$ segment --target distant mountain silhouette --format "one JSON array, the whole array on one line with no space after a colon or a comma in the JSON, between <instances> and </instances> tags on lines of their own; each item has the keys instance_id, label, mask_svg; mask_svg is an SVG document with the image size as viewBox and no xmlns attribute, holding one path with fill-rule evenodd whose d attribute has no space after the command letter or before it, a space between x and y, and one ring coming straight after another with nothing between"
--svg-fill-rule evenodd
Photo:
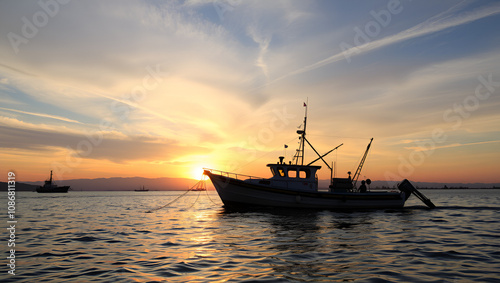
<instances>
[{"instance_id":1,"label":"distant mountain silhouette","mask_svg":"<svg viewBox=\"0 0 500 283\"><path fill-rule=\"evenodd\" d=\"M24 183L15 182L15 190L18 191L35 191L36 189L39 185L35 185ZM6 182L0 182L0 191L7 191L8 189L8 183ZM40 184L43 184L43 182L40 182Z\"/></svg>"},{"instance_id":2,"label":"distant mountain silhouette","mask_svg":"<svg viewBox=\"0 0 500 283\"><path fill-rule=\"evenodd\" d=\"M58 185L67 185L71 186L71 190L76 191L132 191L143 187L151 191L187 190L196 184L199 180L183 178L154 178L132 177L113 177L111 178L81 179L76 179L60 181L56 181ZM38 182L26 182L27 184L38 185L44 184L42 180ZM207 181L208 189L211 189L211 185L210 181Z\"/></svg>"}]
</instances>

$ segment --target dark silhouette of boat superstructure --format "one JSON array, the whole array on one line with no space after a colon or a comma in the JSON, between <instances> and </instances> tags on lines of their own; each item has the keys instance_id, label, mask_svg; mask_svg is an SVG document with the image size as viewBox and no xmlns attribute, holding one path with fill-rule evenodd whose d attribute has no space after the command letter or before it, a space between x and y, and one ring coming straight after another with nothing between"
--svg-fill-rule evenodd
<instances>
[{"instance_id":1,"label":"dark silhouette of boat superstructure","mask_svg":"<svg viewBox=\"0 0 500 283\"><path fill-rule=\"evenodd\" d=\"M70 188L70 186L60 186L56 185L52 178L52 169L50 175L50 179L45 181L43 186L39 186L36 190L36 192L41 193L67 193Z\"/></svg>"},{"instance_id":2,"label":"dark silhouette of boat superstructure","mask_svg":"<svg viewBox=\"0 0 500 283\"><path fill-rule=\"evenodd\" d=\"M370 184L370 179L363 180L358 188L356 184L373 139L370 140L364 155L352 179L349 171L349 178L333 178L333 168L323 159L326 155L343 145L341 144L321 156L306 138L307 105L303 104L306 108L303 129L296 131L299 136L299 146L292 161L286 163L283 156L279 156L279 162L267 164L272 174L272 178L263 178L211 169L205 169L203 173L210 178L225 206L236 208L257 206L326 209L373 209L402 208L412 193L430 208L435 208L434 204L422 194L405 178L398 186L398 191L368 191L365 184ZM319 188L316 172L322 167L312 164L321 159L330 170L330 186L326 188ZM318 156L314 161L304 165L304 150L306 143L311 147Z\"/></svg>"}]
</instances>

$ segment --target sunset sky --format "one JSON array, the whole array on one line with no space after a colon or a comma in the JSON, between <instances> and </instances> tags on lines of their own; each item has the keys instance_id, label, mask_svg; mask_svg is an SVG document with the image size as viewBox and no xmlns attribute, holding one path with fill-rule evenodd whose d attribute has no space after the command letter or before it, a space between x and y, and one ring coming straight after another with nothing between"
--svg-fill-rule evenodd
<instances>
[{"instance_id":1,"label":"sunset sky","mask_svg":"<svg viewBox=\"0 0 500 283\"><path fill-rule=\"evenodd\" d=\"M337 177L347 177L347 171L355 171L370 139L374 140L361 176L375 180L405 179L434 182L500 182L500 1L236 1L70 1L42 0L38 1L1 1L0 6L0 154L2 175L14 169L20 182L45 180L52 169L58 179L117 177L199 177L203 167L269 178L267 163L275 163L283 153L289 161L298 145L297 129L303 123L304 101L308 103L307 138L322 154L342 143L341 147L325 159L335 163ZM329 172L322 169L319 178L328 179ZM317 157L309 149L306 161Z\"/></svg>"}]
</instances>

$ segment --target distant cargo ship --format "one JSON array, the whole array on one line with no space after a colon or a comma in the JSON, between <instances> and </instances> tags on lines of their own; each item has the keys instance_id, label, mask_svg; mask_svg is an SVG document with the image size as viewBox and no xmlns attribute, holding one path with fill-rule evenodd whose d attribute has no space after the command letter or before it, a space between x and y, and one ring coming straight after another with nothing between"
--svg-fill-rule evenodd
<instances>
[{"instance_id":1,"label":"distant cargo ship","mask_svg":"<svg viewBox=\"0 0 500 283\"><path fill-rule=\"evenodd\" d=\"M50 178L50 179L45 181L44 185L43 186L39 186L36 190L36 192L41 193L67 193L70 188L70 186L57 186L52 180L52 171L51 169Z\"/></svg>"}]
</instances>

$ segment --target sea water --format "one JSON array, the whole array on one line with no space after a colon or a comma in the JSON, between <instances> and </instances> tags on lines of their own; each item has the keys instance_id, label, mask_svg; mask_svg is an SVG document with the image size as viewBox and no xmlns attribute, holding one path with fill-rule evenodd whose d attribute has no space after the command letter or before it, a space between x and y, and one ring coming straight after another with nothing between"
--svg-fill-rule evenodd
<instances>
[{"instance_id":1,"label":"sea water","mask_svg":"<svg viewBox=\"0 0 500 283\"><path fill-rule=\"evenodd\" d=\"M437 209L427 209L414 197L409 198L405 209L342 212L321 210L277 209L257 209L248 211L230 211L223 208L220 200L215 192L190 192L167 207L148 213L152 209L158 208L174 200L184 192L107 192L71 191L66 194L39 194L32 192L16 192L15 275L9 274L8 255L7 193L3 191L0 205L3 209L1 223L4 253L0 278L2 282L246 282L328 282L345 281L368 282L500 282L500 190L426 190L422 192L436 204Z\"/></svg>"}]
</instances>

